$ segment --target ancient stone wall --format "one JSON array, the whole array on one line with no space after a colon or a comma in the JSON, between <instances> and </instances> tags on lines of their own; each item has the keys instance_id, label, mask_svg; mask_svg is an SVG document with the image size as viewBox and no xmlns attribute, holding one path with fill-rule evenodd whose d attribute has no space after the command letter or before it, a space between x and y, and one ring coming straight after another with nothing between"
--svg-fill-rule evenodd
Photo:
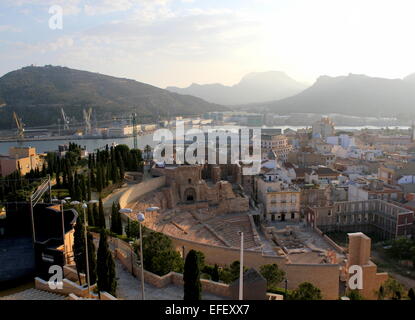
<instances>
[{"instance_id":1,"label":"ancient stone wall","mask_svg":"<svg viewBox=\"0 0 415 320\"><path fill-rule=\"evenodd\" d=\"M153 191L164 186L166 182L166 178L163 176L149 180L145 181L131 187L123 193L119 200L120 205L122 208L127 206L127 205L136 201L140 197L145 194Z\"/></svg>"}]
</instances>

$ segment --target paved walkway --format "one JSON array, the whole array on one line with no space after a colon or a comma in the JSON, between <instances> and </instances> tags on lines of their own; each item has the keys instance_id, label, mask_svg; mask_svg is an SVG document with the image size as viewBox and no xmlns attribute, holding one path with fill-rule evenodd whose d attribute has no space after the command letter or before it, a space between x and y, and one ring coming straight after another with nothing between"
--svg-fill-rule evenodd
<instances>
[{"instance_id":1,"label":"paved walkway","mask_svg":"<svg viewBox=\"0 0 415 320\"><path fill-rule=\"evenodd\" d=\"M0 297L0 300L65 300L66 297L62 295L55 294L48 292L31 288L8 296L2 297Z\"/></svg>"},{"instance_id":2,"label":"paved walkway","mask_svg":"<svg viewBox=\"0 0 415 320\"><path fill-rule=\"evenodd\" d=\"M118 280L117 291L117 299L134 300L142 300L141 289L141 281L130 274L122 265L118 260L115 260L116 266L116 272ZM145 286L145 300L183 300L183 288L172 284L160 289L146 283ZM202 293L203 300L223 300L223 298L221 297L206 293Z\"/></svg>"}]
</instances>

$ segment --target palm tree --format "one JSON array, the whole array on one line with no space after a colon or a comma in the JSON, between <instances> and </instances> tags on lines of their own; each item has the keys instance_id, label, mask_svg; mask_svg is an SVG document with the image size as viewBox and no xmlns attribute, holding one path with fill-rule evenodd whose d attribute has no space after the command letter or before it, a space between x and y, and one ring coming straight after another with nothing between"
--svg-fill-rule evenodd
<instances>
[{"instance_id":1,"label":"palm tree","mask_svg":"<svg viewBox=\"0 0 415 320\"><path fill-rule=\"evenodd\" d=\"M144 149L145 156L146 160L149 160L152 150L151 146L147 144Z\"/></svg>"}]
</instances>

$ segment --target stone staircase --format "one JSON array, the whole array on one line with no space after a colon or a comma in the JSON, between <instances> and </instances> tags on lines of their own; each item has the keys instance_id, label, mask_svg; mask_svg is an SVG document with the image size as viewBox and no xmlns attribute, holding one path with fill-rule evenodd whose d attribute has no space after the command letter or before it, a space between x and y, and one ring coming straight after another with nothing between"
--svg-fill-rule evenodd
<instances>
[{"instance_id":1,"label":"stone staircase","mask_svg":"<svg viewBox=\"0 0 415 320\"><path fill-rule=\"evenodd\" d=\"M244 249L254 248L258 247L258 245L253 232L251 223L248 215L239 215L237 216L228 217L224 218L223 216L218 219L214 219L210 220L207 224L219 235L229 244L233 247L240 248L240 237L239 233L240 231L244 232Z\"/></svg>"},{"instance_id":2,"label":"stone staircase","mask_svg":"<svg viewBox=\"0 0 415 320\"><path fill-rule=\"evenodd\" d=\"M32 288L7 296L3 297L0 297L0 300L66 300L66 297L61 295L48 292Z\"/></svg>"}]
</instances>

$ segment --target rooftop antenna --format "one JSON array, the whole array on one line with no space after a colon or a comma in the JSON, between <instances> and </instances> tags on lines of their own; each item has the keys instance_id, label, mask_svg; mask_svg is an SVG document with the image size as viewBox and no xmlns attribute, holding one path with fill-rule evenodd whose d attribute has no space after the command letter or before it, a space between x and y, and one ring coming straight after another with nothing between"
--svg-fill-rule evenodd
<instances>
[{"instance_id":1,"label":"rooftop antenna","mask_svg":"<svg viewBox=\"0 0 415 320\"><path fill-rule=\"evenodd\" d=\"M415 121L413 120L412 120L411 135L411 142L415 142Z\"/></svg>"},{"instance_id":2,"label":"rooftop antenna","mask_svg":"<svg viewBox=\"0 0 415 320\"><path fill-rule=\"evenodd\" d=\"M137 115L136 113L132 113L132 117L133 135L133 139L134 149L138 149L138 145L137 136L138 135L137 128L137 118L136 120Z\"/></svg>"}]
</instances>

